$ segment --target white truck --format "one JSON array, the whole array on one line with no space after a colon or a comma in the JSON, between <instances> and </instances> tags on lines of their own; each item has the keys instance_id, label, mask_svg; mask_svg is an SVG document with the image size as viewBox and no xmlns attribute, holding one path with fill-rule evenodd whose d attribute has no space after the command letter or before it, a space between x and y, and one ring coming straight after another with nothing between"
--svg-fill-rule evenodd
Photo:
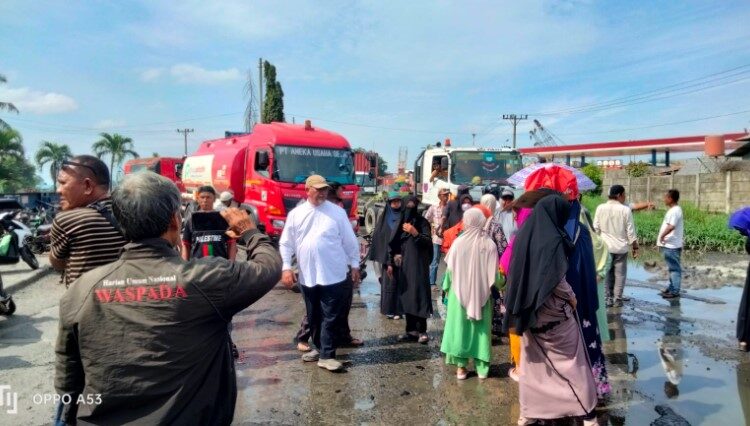
<instances>
[{"instance_id":1,"label":"white truck","mask_svg":"<svg viewBox=\"0 0 750 426\"><path fill-rule=\"evenodd\" d=\"M522 158L519 152L509 148L452 147L439 145L429 146L420 152L414 166L415 193L421 200L422 208L439 203L437 194L440 188L449 188L455 195L459 186L468 186L471 196L478 202L484 186L490 183L495 183L506 186L508 177L522 168ZM363 214L366 233L372 233L378 217L385 203L381 199L366 204ZM439 176L431 180L433 172L433 165L440 165L442 172Z\"/></svg>"}]
</instances>

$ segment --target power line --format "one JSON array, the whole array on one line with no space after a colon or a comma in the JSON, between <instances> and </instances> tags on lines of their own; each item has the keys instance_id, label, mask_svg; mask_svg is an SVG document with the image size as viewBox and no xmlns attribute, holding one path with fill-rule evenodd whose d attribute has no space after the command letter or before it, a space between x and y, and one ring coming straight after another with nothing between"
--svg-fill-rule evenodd
<instances>
[{"instance_id":1,"label":"power line","mask_svg":"<svg viewBox=\"0 0 750 426\"><path fill-rule=\"evenodd\" d=\"M748 76L733 80L723 82L707 87L700 88L682 93L678 93L667 96L660 96L670 93L683 91L690 88L702 86L707 84L745 75L750 73L750 63L737 67L691 79L647 91L605 101L557 110L532 113L530 115L542 116L570 114L582 112L586 112L623 106L630 103L635 104L643 102L632 102L635 101L648 101L662 99L670 97L679 96L729 84L749 78Z\"/></svg>"},{"instance_id":2,"label":"power line","mask_svg":"<svg viewBox=\"0 0 750 426\"><path fill-rule=\"evenodd\" d=\"M663 123L636 127L593 132L577 133L561 133L561 135L591 135L598 134L617 133L627 131L654 128L701 121L712 119L725 117L750 113L750 109L746 110L723 114L718 115L708 116L685 120Z\"/></svg>"}]
</instances>

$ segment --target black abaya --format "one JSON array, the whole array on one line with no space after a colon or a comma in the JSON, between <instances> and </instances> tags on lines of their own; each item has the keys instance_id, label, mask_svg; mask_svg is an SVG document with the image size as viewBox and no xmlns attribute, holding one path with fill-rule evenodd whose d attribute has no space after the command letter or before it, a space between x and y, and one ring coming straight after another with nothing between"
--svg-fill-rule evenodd
<instances>
[{"instance_id":1,"label":"black abaya","mask_svg":"<svg viewBox=\"0 0 750 426\"><path fill-rule=\"evenodd\" d=\"M388 278L387 269L391 255L390 242L401 235L400 225L396 225L392 230L389 226L387 219L389 211L393 211L388 202L383 212L380 216L373 233L372 245L370 253L370 259L383 269L380 277L381 291L381 313L384 315L399 316L403 315L403 310L400 304L399 295L396 277L397 277L398 268L394 268L394 279ZM402 215L402 210L397 214ZM402 222L401 218L398 223Z\"/></svg>"},{"instance_id":2,"label":"black abaya","mask_svg":"<svg viewBox=\"0 0 750 426\"><path fill-rule=\"evenodd\" d=\"M403 223L411 223L418 231L417 237L401 231L400 236L392 241L391 246L393 256L399 254L403 257L401 267L394 271L394 277L398 282L399 299L405 313L422 318L429 318L433 313L432 307L431 292L429 282L429 266L432 260L433 251L430 225L428 221L418 214L416 208L412 208L405 213Z\"/></svg>"}]
</instances>

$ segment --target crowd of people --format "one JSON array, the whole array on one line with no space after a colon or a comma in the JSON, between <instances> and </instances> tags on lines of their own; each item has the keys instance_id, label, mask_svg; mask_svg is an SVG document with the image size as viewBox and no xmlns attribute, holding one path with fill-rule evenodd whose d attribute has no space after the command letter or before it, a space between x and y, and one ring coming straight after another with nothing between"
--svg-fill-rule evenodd
<instances>
[{"instance_id":1,"label":"crowd of people","mask_svg":"<svg viewBox=\"0 0 750 426\"><path fill-rule=\"evenodd\" d=\"M374 231L371 258L381 273L381 313L391 319L406 318L405 332L398 340L427 343L426 322L433 310L430 289L441 294L446 313L440 348L448 365L456 366L456 378L463 381L470 376L468 368L472 362L479 380L488 377L491 358L493 322L502 315L502 328L509 338L513 366L508 375L519 384L521 411L520 424L531 424L539 420L581 416L586 424L597 424L593 409L611 393L602 342L609 338L606 309L623 306L628 254L639 255L632 211L654 208L653 203L627 204L623 185L613 185L609 190L609 201L598 207L593 217L580 202L580 196L576 183L552 181L529 189L517 199L511 189L488 184L480 200L474 200L465 186L453 194L447 189L438 190L439 203L429 207L421 219L415 212L416 200L391 193ZM668 209L658 237L658 244L670 270L669 286L660 293L666 299L680 297L680 257L684 229L678 190L669 190L663 198ZM441 278L438 272L444 254L445 272Z\"/></svg>"},{"instance_id":2,"label":"crowd of people","mask_svg":"<svg viewBox=\"0 0 750 426\"><path fill-rule=\"evenodd\" d=\"M83 155L63 163L58 179L62 210L53 222L51 264L63 273L63 282L70 287L61 300L55 383L58 393L73 397L57 409L57 424L145 422L152 423L231 423L237 391L234 368L237 351L231 340L231 318L266 294L277 283L300 287L306 310L296 342L304 360L332 372L345 368L335 355L338 348L364 344L352 335L348 320L355 286L361 281L359 243L343 205L336 183L314 174L306 179L307 198L289 213L277 250L229 191L218 196L212 186L198 189L194 208L183 218L179 191L171 181L150 172L128 175L110 195L109 170L98 158ZM490 184L476 202L465 188L439 191L439 203L420 213L418 198L391 192L373 233L370 257L379 273L382 315L392 320L404 319L404 333L398 336L399 342L429 343L428 320L434 313L433 299L446 306L440 349L459 380L467 380L471 364L480 380L490 376L494 323L508 337L513 367L508 375L518 383L521 410L518 424L532 424L539 420L579 416L587 425L598 423L593 409L611 393L602 344L609 336L605 309L623 306L628 254L639 255L632 211L653 207L653 203L627 204L623 186L611 186L608 201L591 214L582 206L576 183L552 181L527 189L518 199L512 190ZM677 189L663 195L667 211L657 239L669 271L669 285L660 293L666 300L680 297L684 221ZM740 312L736 335L744 351L750 338L750 296L747 284ZM94 394L107 395L96 405L76 404L76 396ZM746 236L750 233L749 212L732 225ZM238 248L245 252L247 261L237 259Z\"/></svg>"}]
</instances>

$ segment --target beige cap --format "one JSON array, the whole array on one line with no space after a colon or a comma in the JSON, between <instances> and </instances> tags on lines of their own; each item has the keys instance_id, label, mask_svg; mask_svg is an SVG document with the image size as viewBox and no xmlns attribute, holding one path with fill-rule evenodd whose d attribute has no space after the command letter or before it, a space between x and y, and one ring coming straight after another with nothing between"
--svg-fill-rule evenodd
<instances>
[{"instance_id":1,"label":"beige cap","mask_svg":"<svg viewBox=\"0 0 750 426\"><path fill-rule=\"evenodd\" d=\"M329 188L329 183L328 183L325 178L319 175L312 175L307 178L305 185L307 187L311 187L317 189Z\"/></svg>"}]
</instances>

